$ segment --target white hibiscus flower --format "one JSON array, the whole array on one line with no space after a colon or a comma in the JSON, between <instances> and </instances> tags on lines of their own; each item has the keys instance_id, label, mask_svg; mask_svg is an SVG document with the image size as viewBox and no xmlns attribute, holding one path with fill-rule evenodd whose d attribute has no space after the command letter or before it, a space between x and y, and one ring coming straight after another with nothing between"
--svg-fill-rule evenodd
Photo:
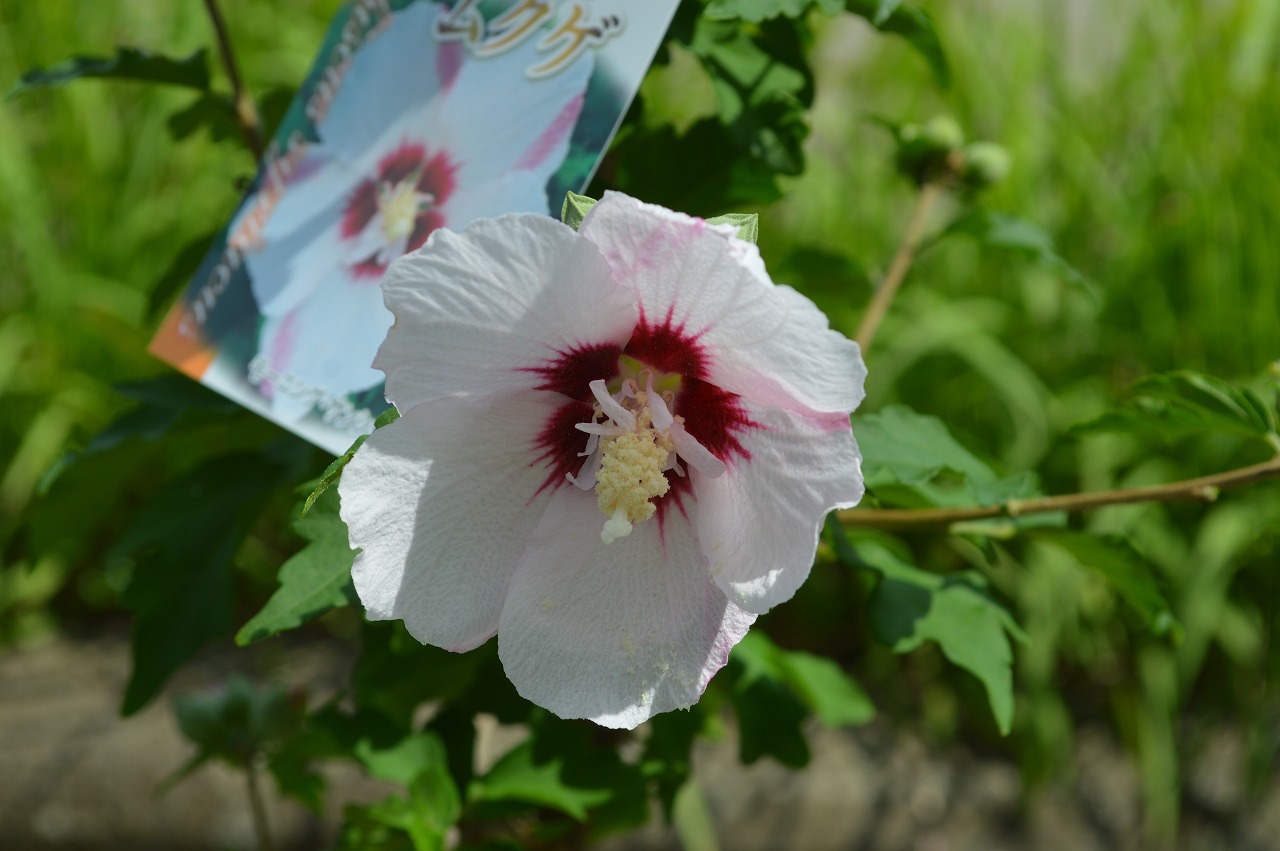
<instances>
[{"instance_id":1,"label":"white hibiscus flower","mask_svg":"<svg viewBox=\"0 0 1280 851\"><path fill-rule=\"evenodd\" d=\"M374 361L402 418L371 435L342 475L341 512L357 549L353 580L370 619L402 619L415 638L456 652L474 648L497 633L503 667L522 695L560 715L630 729L654 714L693 704L758 614L791 597L808 575L826 512L855 505L863 493L859 454L848 418L863 396L864 369L857 345L832 330L818 308L792 289L771 283L755 247L736 238L735 231L608 192L576 232L551 218L519 214L475 222L461 233L438 229L422 249L394 262L382 285L396 320Z\"/></svg>"}]
</instances>

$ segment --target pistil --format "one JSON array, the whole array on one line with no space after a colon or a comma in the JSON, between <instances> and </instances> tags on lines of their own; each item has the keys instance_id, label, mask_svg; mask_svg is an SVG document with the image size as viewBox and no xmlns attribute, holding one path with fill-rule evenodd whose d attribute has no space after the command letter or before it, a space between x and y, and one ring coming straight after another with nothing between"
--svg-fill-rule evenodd
<instances>
[{"instance_id":1,"label":"pistil","mask_svg":"<svg viewBox=\"0 0 1280 851\"><path fill-rule=\"evenodd\" d=\"M711 477L725 473L725 465L683 429L683 419L672 414L665 398L654 389L650 374L642 391L632 379L627 379L618 394L611 395L604 380L591 381L590 388L597 401L592 422L578 424L575 428L590 435L585 455L587 459L577 476L568 477L581 489L596 489L598 507L607 519L600 533L606 544L630 534L635 523L650 519L656 512L655 502L671 490L665 473L670 469L684 476L677 457L682 456L690 466Z\"/></svg>"}]
</instances>

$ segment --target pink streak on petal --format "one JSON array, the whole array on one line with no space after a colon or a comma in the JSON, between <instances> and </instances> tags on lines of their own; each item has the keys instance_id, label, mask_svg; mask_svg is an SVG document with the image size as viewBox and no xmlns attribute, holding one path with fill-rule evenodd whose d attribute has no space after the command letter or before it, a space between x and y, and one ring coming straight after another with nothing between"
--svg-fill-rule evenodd
<instances>
[{"instance_id":1,"label":"pink streak on petal","mask_svg":"<svg viewBox=\"0 0 1280 851\"><path fill-rule=\"evenodd\" d=\"M524 153L514 166L516 170L532 169L538 167L548 156L571 132L576 123L584 101L585 93L580 93L567 102L552 122Z\"/></svg>"},{"instance_id":2,"label":"pink streak on petal","mask_svg":"<svg viewBox=\"0 0 1280 851\"><path fill-rule=\"evenodd\" d=\"M269 347L268 356L272 369L280 372L287 371L285 367L291 356L296 343L296 327L298 313L295 311L288 314L281 323ZM274 398L274 386L269 382L264 382L258 386L260 391L266 398Z\"/></svg>"},{"instance_id":3,"label":"pink streak on petal","mask_svg":"<svg viewBox=\"0 0 1280 851\"><path fill-rule=\"evenodd\" d=\"M461 45L454 43L437 44L436 72L441 82L441 92L448 92L452 87L465 57L464 49Z\"/></svg>"}]
</instances>

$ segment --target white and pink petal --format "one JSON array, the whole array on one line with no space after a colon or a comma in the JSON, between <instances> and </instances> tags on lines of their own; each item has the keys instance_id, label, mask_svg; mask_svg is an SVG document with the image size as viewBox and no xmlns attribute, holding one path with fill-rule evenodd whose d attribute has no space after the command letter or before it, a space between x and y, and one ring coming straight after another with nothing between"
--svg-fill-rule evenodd
<instances>
[{"instance_id":1,"label":"white and pink petal","mask_svg":"<svg viewBox=\"0 0 1280 851\"><path fill-rule=\"evenodd\" d=\"M550 494L539 491L548 474L532 441L538 426L550 416L556 400L547 394L527 393L481 400L454 398L424 404L405 412L399 420L373 433L344 471L340 484L341 516L348 526L351 547L362 548L351 571L356 589L371 620L403 619L409 632L423 642L460 652L477 646L496 633L508 585Z\"/></svg>"},{"instance_id":2,"label":"white and pink petal","mask_svg":"<svg viewBox=\"0 0 1280 851\"><path fill-rule=\"evenodd\" d=\"M863 496L861 457L846 414L809 416L779 408L766 408L745 401L742 406L755 427L742 430L736 436L742 451L725 475L713 479L692 471L692 487L697 506L697 533L713 579L730 600L748 611L762 613L792 597L809 574L825 516L830 510L855 506Z\"/></svg>"},{"instance_id":3,"label":"white and pink petal","mask_svg":"<svg viewBox=\"0 0 1280 851\"><path fill-rule=\"evenodd\" d=\"M513 577L499 623L499 653L507 674L521 695L565 718L586 718L608 727L633 728L656 714L689 706L697 701L713 675L727 662L729 652L747 631L755 616L730 603L709 577L692 522L676 512L667 512L663 523L653 520L638 524L631 535L604 545L599 535L603 519L593 494L564 488L550 500Z\"/></svg>"},{"instance_id":4,"label":"white and pink petal","mask_svg":"<svg viewBox=\"0 0 1280 851\"><path fill-rule=\"evenodd\" d=\"M645 322L653 327L671 329L692 343L702 361L703 378L761 404L815 412L850 412L862 400L865 369L857 344L829 328L828 320L814 304L788 287L774 285L765 273L756 247L737 238L732 226L712 226L701 220L608 191L585 218L579 233L598 245L618 281L634 290Z\"/></svg>"},{"instance_id":5,"label":"white and pink petal","mask_svg":"<svg viewBox=\"0 0 1280 851\"><path fill-rule=\"evenodd\" d=\"M391 266L381 283L386 304L396 318L373 364L386 373L386 397L403 409L428 400L456 394L482 395L539 386L543 370L583 349L617 348L627 341L637 320L632 293L613 284L608 267L593 245L556 220L538 214L512 214L476 221L461 233L437 229L422 250L404 256Z\"/></svg>"}]
</instances>

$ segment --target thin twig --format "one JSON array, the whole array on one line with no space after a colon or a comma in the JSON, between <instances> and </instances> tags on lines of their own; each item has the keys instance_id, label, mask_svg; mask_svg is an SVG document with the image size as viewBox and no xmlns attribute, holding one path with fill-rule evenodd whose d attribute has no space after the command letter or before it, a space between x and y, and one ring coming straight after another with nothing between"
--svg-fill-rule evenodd
<instances>
[{"instance_id":1,"label":"thin twig","mask_svg":"<svg viewBox=\"0 0 1280 851\"><path fill-rule=\"evenodd\" d=\"M1161 485L1062 495L1022 500L1012 500L991 506L945 509L851 509L838 512L837 517L844 525L891 530L902 530L926 527L944 526L959 522L1060 511L1083 511L1110 505L1143 502L1197 501L1212 502L1222 489L1280 477L1280 455L1268 461L1212 475Z\"/></svg>"},{"instance_id":2,"label":"thin twig","mask_svg":"<svg viewBox=\"0 0 1280 851\"><path fill-rule=\"evenodd\" d=\"M248 791L255 832L257 839L259 851L272 851L272 846L266 812L265 803L259 779L259 767L251 760L245 769L247 777Z\"/></svg>"},{"instance_id":3,"label":"thin twig","mask_svg":"<svg viewBox=\"0 0 1280 851\"><path fill-rule=\"evenodd\" d=\"M205 6L214 28L221 59L231 84L235 115L238 124L246 142L256 159L261 160L265 150L264 145L261 120L254 101L245 88L239 75L229 35L216 0L204 0Z\"/></svg>"},{"instance_id":4,"label":"thin twig","mask_svg":"<svg viewBox=\"0 0 1280 851\"><path fill-rule=\"evenodd\" d=\"M865 356L875 335L895 296L910 269L919 250L932 209L944 189L941 181L929 181L921 186L901 242L885 276L877 288L856 332L855 338Z\"/></svg>"}]
</instances>

